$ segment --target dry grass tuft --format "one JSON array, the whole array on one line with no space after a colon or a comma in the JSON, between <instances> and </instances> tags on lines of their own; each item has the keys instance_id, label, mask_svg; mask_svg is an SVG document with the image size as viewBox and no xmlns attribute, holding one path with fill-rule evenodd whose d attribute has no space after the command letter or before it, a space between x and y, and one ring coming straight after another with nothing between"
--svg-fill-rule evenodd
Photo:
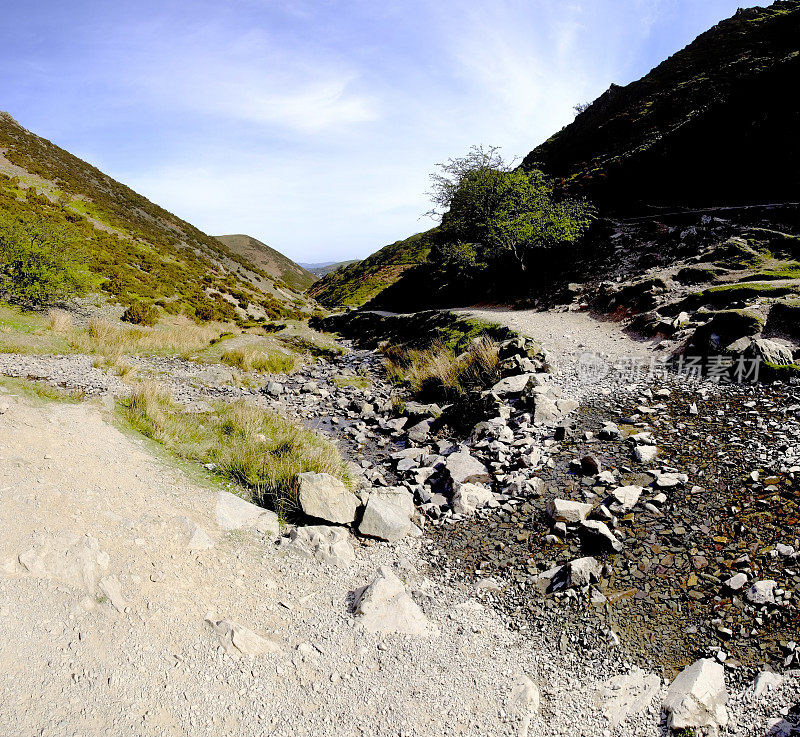
<instances>
[{"instance_id":1,"label":"dry grass tuft","mask_svg":"<svg viewBox=\"0 0 800 737\"><path fill-rule=\"evenodd\" d=\"M349 482L346 467L337 449L321 436L279 416L243 402L216 405L213 413L199 415L188 413L175 403L161 386L154 382L144 382L135 389L125 405L126 417L137 430L161 443L181 457L206 463L215 463L222 473L252 491L255 500L285 516L296 508L296 478L299 473L309 471L330 474Z\"/></svg>"},{"instance_id":2,"label":"dry grass tuft","mask_svg":"<svg viewBox=\"0 0 800 737\"><path fill-rule=\"evenodd\" d=\"M277 351L269 352L253 347L243 347L224 352L221 357L222 362L245 371L254 371L273 374L280 373L288 373L294 370L296 363L295 356Z\"/></svg>"},{"instance_id":3,"label":"dry grass tuft","mask_svg":"<svg viewBox=\"0 0 800 737\"><path fill-rule=\"evenodd\" d=\"M484 389L500 380L498 349L498 343L487 337L480 337L473 341L465 352L457 356L452 349L439 342L424 350L408 350L398 346L386 346L382 348L388 379L394 383L408 385L415 393L438 399L452 399L474 389Z\"/></svg>"},{"instance_id":4,"label":"dry grass tuft","mask_svg":"<svg viewBox=\"0 0 800 737\"><path fill-rule=\"evenodd\" d=\"M50 330L56 333L63 334L72 332L73 326L72 316L63 310L53 309L48 312L48 325Z\"/></svg>"}]
</instances>

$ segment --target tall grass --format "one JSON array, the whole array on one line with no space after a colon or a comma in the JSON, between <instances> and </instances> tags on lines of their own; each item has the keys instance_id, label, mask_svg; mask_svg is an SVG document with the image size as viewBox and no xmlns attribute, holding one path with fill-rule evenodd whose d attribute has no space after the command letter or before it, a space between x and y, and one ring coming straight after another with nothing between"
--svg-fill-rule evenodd
<instances>
[{"instance_id":1,"label":"tall grass","mask_svg":"<svg viewBox=\"0 0 800 737\"><path fill-rule=\"evenodd\" d=\"M119 360L123 355L139 353L175 354L186 355L208 347L212 339L219 337L227 327L221 323L198 324L186 316L177 316L168 323L161 324L155 327L122 327L101 319L91 319L87 330L74 332L70 339L75 349L87 353L101 355L113 362Z\"/></svg>"},{"instance_id":2,"label":"tall grass","mask_svg":"<svg viewBox=\"0 0 800 737\"><path fill-rule=\"evenodd\" d=\"M433 399L453 399L475 389L485 389L500 380L498 343L484 336L473 341L464 353L456 355L453 349L442 343L436 343L424 350L408 350L402 346L393 345L383 346L384 362L388 379L393 383L406 385L418 395Z\"/></svg>"},{"instance_id":3,"label":"tall grass","mask_svg":"<svg viewBox=\"0 0 800 737\"><path fill-rule=\"evenodd\" d=\"M53 309L48 312L48 325L50 330L56 333L61 334L70 333L73 329L73 323L71 315L63 310Z\"/></svg>"},{"instance_id":4,"label":"tall grass","mask_svg":"<svg viewBox=\"0 0 800 737\"><path fill-rule=\"evenodd\" d=\"M285 516L296 510L297 474L304 472L328 473L349 483L346 467L336 448L321 436L275 414L242 402L215 405L213 413L198 415L189 413L174 403L164 389L155 382L145 382L136 387L124 405L125 415L134 428L160 443L180 457L205 463L214 463L222 473L250 490L255 501Z\"/></svg>"},{"instance_id":5,"label":"tall grass","mask_svg":"<svg viewBox=\"0 0 800 737\"><path fill-rule=\"evenodd\" d=\"M278 373L288 373L294 370L296 363L295 356L281 352L269 352L250 346L234 349L224 352L221 357L222 362L245 371L254 371L273 374Z\"/></svg>"}]
</instances>

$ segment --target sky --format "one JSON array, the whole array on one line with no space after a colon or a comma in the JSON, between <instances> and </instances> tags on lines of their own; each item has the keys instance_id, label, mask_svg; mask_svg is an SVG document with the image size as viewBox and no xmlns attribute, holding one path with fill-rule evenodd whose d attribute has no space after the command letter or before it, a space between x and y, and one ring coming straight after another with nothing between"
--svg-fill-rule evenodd
<instances>
[{"instance_id":1,"label":"sky","mask_svg":"<svg viewBox=\"0 0 800 737\"><path fill-rule=\"evenodd\" d=\"M322 262L364 257L384 245L429 228L428 178L438 162L465 154L471 145L497 145L508 158L521 157L574 118L573 105L595 99L612 83L625 84L636 79L740 6L769 5L738 0L117 0L0 0L0 105L28 129L56 143L212 235L246 232L300 262Z\"/></svg>"}]
</instances>

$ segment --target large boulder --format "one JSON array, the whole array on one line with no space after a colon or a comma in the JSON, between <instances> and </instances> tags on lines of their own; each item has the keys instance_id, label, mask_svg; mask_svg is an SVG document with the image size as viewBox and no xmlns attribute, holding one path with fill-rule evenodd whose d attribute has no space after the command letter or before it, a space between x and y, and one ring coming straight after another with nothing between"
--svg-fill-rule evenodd
<instances>
[{"instance_id":1,"label":"large boulder","mask_svg":"<svg viewBox=\"0 0 800 737\"><path fill-rule=\"evenodd\" d=\"M407 593L403 584L390 568L381 566L372 582L356 592L353 611L366 630L373 632L398 633L421 636L426 636L435 631L420 608Z\"/></svg>"},{"instance_id":2,"label":"large boulder","mask_svg":"<svg viewBox=\"0 0 800 737\"><path fill-rule=\"evenodd\" d=\"M490 482L491 478L488 470L480 461L464 451L459 451L448 456L445 463L445 468L451 480L454 485L464 483L485 483Z\"/></svg>"},{"instance_id":3,"label":"large boulder","mask_svg":"<svg viewBox=\"0 0 800 737\"><path fill-rule=\"evenodd\" d=\"M725 310L714 313L706 324L696 329L690 341L701 354L713 353L723 351L738 340L756 335L761 332L765 322L763 317L759 314L750 310Z\"/></svg>"},{"instance_id":4,"label":"large boulder","mask_svg":"<svg viewBox=\"0 0 800 737\"><path fill-rule=\"evenodd\" d=\"M358 529L361 534L392 542L399 540L408 535L412 527L410 519L413 508L413 501L407 491L405 495L411 502L411 511L397 503L394 503L390 497L374 493L369 495L362 520Z\"/></svg>"},{"instance_id":5,"label":"large boulder","mask_svg":"<svg viewBox=\"0 0 800 737\"><path fill-rule=\"evenodd\" d=\"M338 479L326 473L305 472L298 475L298 501L302 510L306 515L337 524L348 524L354 522L359 502L355 495Z\"/></svg>"},{"instance_id":6,"label":"large boulder","mask_svg":"<svg viewBox=\"0 0 800 737\"><path fill-rule=\"evenodd\" d=\"M216 517L218 525L225 530L236 530L244 528L254 528L263 533L278 534L279 530L279 520L275 513L251 503L227 491L219 491L217 496L216 511Z\"/></svg>"},{"instance_id":7,"label":"large boulder","mask_svg":"<svg viewBox=\"0 0 800 737\"><path fill-rule=\"evenodd\" d=\"M468 516L474 514L477 509L488 505L494 501L494 496L491 490L481 484L464 483L457 485L453 499L452 506L455 513Z\"/></svg>"},{"instance_id":8,"label":"large boulder","mask_svg":"<svg viewBox=\"0 0 800 737\"><path fill-rule=\"evenodd\" d=\"M789 347L775 341L764 339L753 339L744 354L754 358L762 362L778 366L787 366L795 364L792 351Z\"/></svg>"},{"instance_id":9,"label":"large boulder","mask_svg":"<svg viewBox=\"0 0 800 737\"><path fill-rule=\"evenodd\" d=\"M711 659L702 659L683 669L670 686L663 704L667 717L667 727L673 729L696 729L705 728L716 729L727 725L728 717L726 705L728 698L724 677L724 666Z\"/></svg>"}]
</instances>

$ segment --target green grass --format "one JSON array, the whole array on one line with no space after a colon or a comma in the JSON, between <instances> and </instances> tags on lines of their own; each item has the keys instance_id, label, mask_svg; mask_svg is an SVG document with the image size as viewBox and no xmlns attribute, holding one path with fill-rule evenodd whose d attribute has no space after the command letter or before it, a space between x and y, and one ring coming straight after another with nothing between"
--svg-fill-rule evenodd
<instances>
[{"instance_id":1,"label":"green grass","mask_svg":"<svg viewBox=\"0 0 800 737\"><path fill-rule=\"evenodd\" d=\"M7 389L12 393L22 395L30 399L51 402L55 401L59 402L76 403L83 401L85 394L80 390L69 390L64 388L52 386L43 382L0 376L0 385Z\"/></svg>"},{"instance_id":2,"label":"green grass","mask_svg":"<svg viewBox=\"0 0 800 737\"><path fill-rule=\"evenodd\" d=\"M275 414L242 402L231 404L214 404L214 412L201 415L188 413L172 401L162 388L152 383L144 383L135 388L130 398L122 403L123 415L133 428L158 442L180 458L206 463L214 463L222 474L248 489L256 502L272 508L285 517L296 509L296 476L303 472L328 473L351 485L345 464L335 447L321 436Z\"/></svg>"},{"instance_id":3,"label":"green grass","mask_svg":"<svg viewBox=\"0 0 800 737\"><path fill-rule=\"evenodd\" d=\"M370 382L368 378L364 376L334 376L332 380L335 385L339 388L349 388L366 389L370 386Z\"/></svg>"},{"instance_id":4,"label":"green grass","mask_svg":"<svg viewBox=\"0 0 800 737\"><path fill-rule=\"evenodd\" d=\"M273 351L268 351L253 347L242 347L233 349L222 354L221 361L226 364L240 369L244 371L254 371L271 374L288 373L294 370L296 366L296 359L294 355Z\"/></svg>"}]
</instances>

